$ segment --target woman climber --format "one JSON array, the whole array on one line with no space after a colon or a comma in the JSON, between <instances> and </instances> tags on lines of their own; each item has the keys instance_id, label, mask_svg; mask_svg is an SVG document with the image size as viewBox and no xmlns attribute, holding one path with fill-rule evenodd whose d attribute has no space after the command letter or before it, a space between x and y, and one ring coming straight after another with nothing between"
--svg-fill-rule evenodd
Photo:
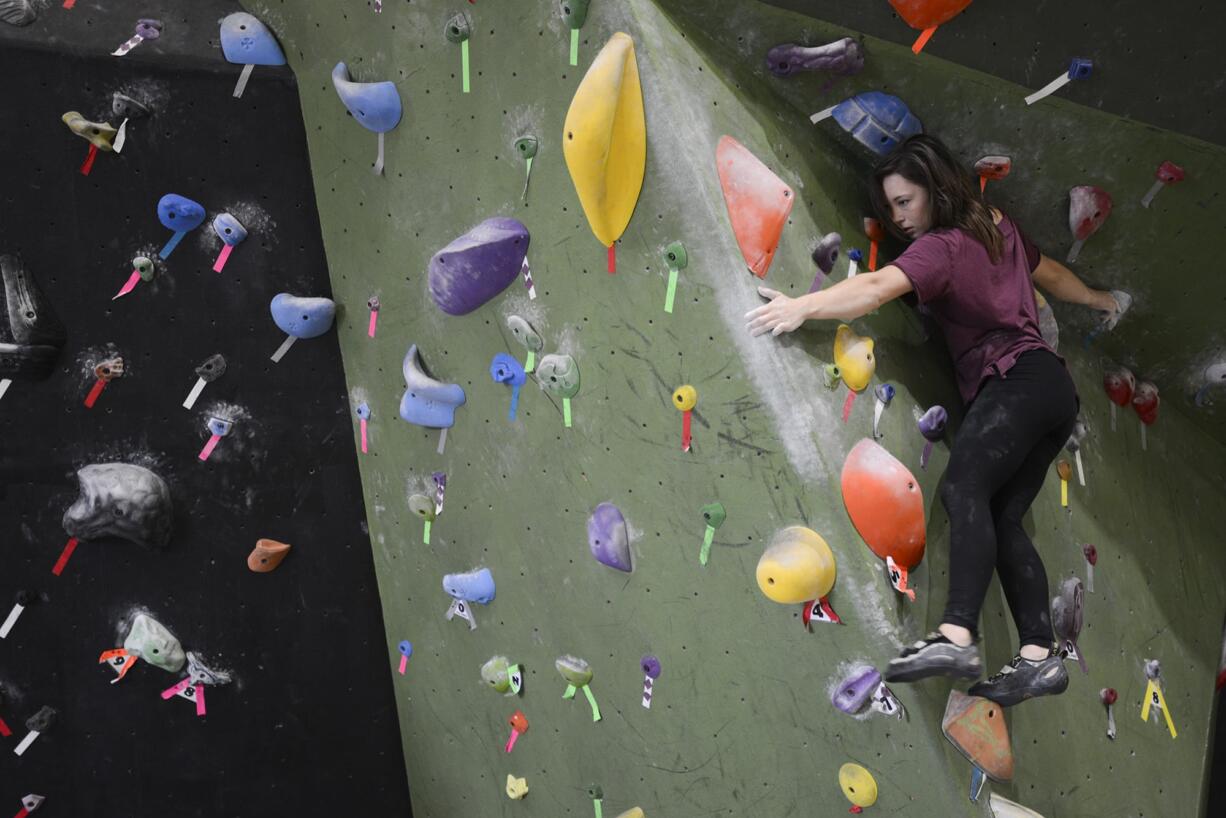
<instances>
[{"instance_id":1,"label":"woman climber","mask_svg":"<svg viewBox=\"0 0 1226 818\"><path fill-rule=\"evenodd\" d=\"M746 314L751 334L792 332L808 319L854 320L910 292L943 329L966 409L939 492L950 521L949 593L940 626L888 663L887 681L911 681L939 674L972 680L981 676L977 621L994 569L999 576L1019 635L1020 651L1000 672L972 686L969 692L1007 706L1029 698L1062 693L1069 683L1061 656L1054 652L1047 577L1042 562L1021 521L1043 484L1047 470L1071 434L1079 408L1079 397L1064 362L1041 337L1034 288L1036 284L1057 299L1105 311L1108 326L1118 319L1122 306L1110 292L1090 289L1065 266L1041 254L1008 216L984 203L979 187L944 144L929 135L914 135L874 168L868 190L878 219L909 247L891 264L795 299L763 286L757 289L769 302Z\"/></svg>"}]
</instances>

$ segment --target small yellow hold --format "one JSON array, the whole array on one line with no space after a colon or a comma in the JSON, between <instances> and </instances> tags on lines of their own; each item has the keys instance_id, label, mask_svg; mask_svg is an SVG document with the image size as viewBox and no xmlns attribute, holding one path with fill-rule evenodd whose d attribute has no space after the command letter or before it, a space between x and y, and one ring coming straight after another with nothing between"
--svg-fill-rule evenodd
<instances>
[{"instance_id":1,"label":"small yellow hold","mask_svg":"<svg viewBox=\"0 0 1226 818\"><path fill-rule=\"evenodd\" d=\"M635 807L621 814L616 818L645 818L645 812L639 807Z\"/></svg>"},{"instance_id":2,"label":"small yellow hold","mask_svg":"<svg viewBox=\"0 0 1226 818\"><path fill-rule=\"evenodd\" d=\"M684 385L677 388L674 392L672 397L675 408L681 411L689 411L695 408L697 400L697 393L694 387L690 385Z\"/></svg>"},{"instance_id":3,"label":"small yellow hold","mask_svg":"<svg viewBox=\"0 0 1226 818\"><path fill-rule=\"evenodd\" d=\"M854 763L846 763L839 769L839 784L845 796L855 807L860 808L872 806L876 802L878 794L876 781L870 772L862 766Z\"/></svg>"},{"instance_id":4,"label":"small yellow hold","mask_svg":"<svg viewBox=\"0 0 1226 818\"><path fill-rule=\"evenodd\" d=\"M506 793L508 797L513 800L521 800L528 794L529 788L525 778L515 778L512 774L508 774L506 784Z\"/></svg>"},{"instance_id":5,"label":"small yellow hold","mask_svg":"<svg viewBox=\"0 0 1226 818\"><path fill-rule=\"evenodd\" d=\"M813 530L800 526L792 526L779 531L762 555L757 566L756 576L759 587L767 597L782 604L796 604L825 597L833 586L836 576L835 558L827 542Z\"/></svg>"},{"instance_id":6,"label":"small yellow hold","mask_svg":"<svg viewBox=\"0 0 1226 818\"><path fill-rule=\"evenodd\" d=\"M837 328L834 346L834 358L843 380L852 391L859 392L865 389L870 382L875 371L874 341L870 338L858 336L848 325L842 324Z\"/></svg>"}]
</instances>

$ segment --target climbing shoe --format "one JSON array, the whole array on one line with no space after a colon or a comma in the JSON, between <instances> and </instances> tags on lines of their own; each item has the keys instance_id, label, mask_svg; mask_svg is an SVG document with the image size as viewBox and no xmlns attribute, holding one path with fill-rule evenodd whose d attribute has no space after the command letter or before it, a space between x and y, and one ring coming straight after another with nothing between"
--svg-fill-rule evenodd
<instances>
[{"instance_id":1,"label":"climbing shoe","mask_svg":"<svg viewBox=\"0 0 1226 818\"><path fill-rule=\"evenodd\" d=\"M976 679L981 673L981 662L978 650L975 644L965 647L958 646L938 632L934 632L904 650L898 657L890 661L884 676L887 682L908 682L931 676L940 675L966 679Z\"/></svg>"},{"instance_id":2,"label":"climbing shoe","mask_svg":"<svg viewBox=\"0 0 1226 818\"><path fill-rule=\"evenodd\" d=\"M1055 653L1042 660L1029 660L1017 655L996 674L972 686L968 691L970 695L983 697L1004 706L1011 706L1031 698L1048 695L1058 695L1068 688L1069 678L1062 658Z\"/></svg>"}]
</instances>

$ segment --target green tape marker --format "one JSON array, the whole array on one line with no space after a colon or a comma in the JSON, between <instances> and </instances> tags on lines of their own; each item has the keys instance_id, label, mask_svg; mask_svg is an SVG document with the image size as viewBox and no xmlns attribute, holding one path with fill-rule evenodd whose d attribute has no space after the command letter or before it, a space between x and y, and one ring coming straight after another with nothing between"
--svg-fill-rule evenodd
<instances>
[{"instance_id":1,"label":"green tape marker","mask_svg":"<svg viewBox=\"0 0 1226 818\"><path fill-rule=\"evenodd\" d=\"M592 718L593 722L597 722L601 720L602 716L598 705L589 685L584 685L582 689L592 709Z\"/></svg>"},{"instance_id":2,"label":"green tape marker","mask_svg":"<svg viewBox=\"0 0 1226 818\"><path fill-rule=\"evenodd\" d=\"M563 412L564 426L567 428L572 428L572 418L570 398L564 397L562 402L563 404Z\"/></svg>"},{"instance_id":3,"label":"green tape marker","mask_svg":"<svg viewBox=\"0 0 1226 818\"><path fill-rule=\"evenodd\" d=\"M678 270L674 267L670 267L664 309L666 313L671 314L673 313L674 304L676 289L678 278Z\"/></svg>"},{"instance_id":4,"label":"green tape marker","mask_svg":"<svg viewBox=\"0 0 1226 818\"><path fill-rule=\"evenodd\" d=\"M578 689L573 684L568 684L566 689L562 697L564 699L572 699L575 695Z\"/></svg>"},{"instance_id":5,"label":"green tape marker","mask_svg":"<svg viewBox=\"0 0 1226 818\"><path fill-rule=\"evenodd\" d=\"M594 799L593 802L595 818L602 818L602 801L599 799Z\"/></svg>"},{"instance_id":6,"label":"green tape marker","mask_svg":"<svg viewBox=\"0 0 1226 818\"><path fill-rule=\"evenodd\" d=\"M535 368L536 358L535 351L529 349L526 359L524 369L525 367L525 373L529 373L533 372Z\"/></svg>"},{"instance_id":7,"label":"green tape marker","mask_svg":"<svg viewBox=\"0 0 1226 818\"><path fill-rule=\"evenodd\" d=\"M665 306L665 312L671 314L673 310L677 280L679 270L686 268L688 264L688 254L682 242L674 240L665 249L664 260L669 270L669 275Z\"/></svg>"},{"instance_id":8,"label":"green tape marker","mask_svg":"<svg viewBox=\"0 0 1226 818\"><path fill-rule=\"evenodd\" d=\"M424 521L423 528L423 544L430 544L430 540L432 524L431 520L428 519Z\"/></svg>"},{"instance_id":9,"label":"green tape marker","mask_svg":"<svg viewBox=\"0 0 1226 818\"><path fill-rule=\"evenodd\" d=\"M708 562L713 539L716 529L709 524L706 529L700 552L700 562L704 567Z\"/></svg>"},{"instance_id":10,"label":"green tape marker","mask_svg":"<svg viewBox=\"0 0 1226 818\"><path fill-rule=\"evenodd\" d=\"M578 63L579 29L572 28L570 32L571 36L570 41L569 64L576 67Z\"/></svg>"},{"instance_id":11,"label":"green tape marker","mask_svg":"<svg viewBox=\"0 0 1226 818\"><path fill-rule=\"evenodd\" d=\"M469 41L466 39L461 42L462 72L463 93L470 93L470 78L469 55Z\"/></svg>"}]
</instances>

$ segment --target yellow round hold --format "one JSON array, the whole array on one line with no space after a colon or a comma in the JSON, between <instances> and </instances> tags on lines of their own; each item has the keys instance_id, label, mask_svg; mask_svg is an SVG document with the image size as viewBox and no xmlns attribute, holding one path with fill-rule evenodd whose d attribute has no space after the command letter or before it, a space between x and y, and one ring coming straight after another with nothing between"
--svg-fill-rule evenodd
<instances>
[{"instance_id":1,"label":"yellow round hold","mask_svg":"<svg viewBox=\"0 0 1226 818\"><path fill-rule=\"evenodd\" d=\"M784 604L794 604L822 598L827 595L833 586L836 576L835 557L825 540L813 530L800 526L791 526L778 532L760 558L756 572L758 586L769 599Z\"/></svg>"},{"instance_id":2,"label":"yellow round hold","mask_svg":"<svg viewBox=\"0 0 1226 818\"><path fill-rule=\"evenodd\" d=\"M859 392L865 389L870 382L875 371L874 341L870 338L858 336L848 325L842 324L837 328L834 346L834 358L843 380L852 391Z\"/></svg>"},{"instance_id":3,"label":"yellow round hold","mask_svg":"<svg viewBox=\"0 0 1226 818\"><path fill-rule=\"evenodd\" d=\"M697 393L694 387L690 385L684 385L677 388L674 392L672 397L675 408L681 411L689 411L695 408L697 399Z\"/></svg>"},{"instance_id":4,"label":"yellow round hold","mask_svg":"<svg viewBox=\"0 0 1226 818\"><path fill-rule=\"evenodd\" d=\"M640 195L645 173L646 139L644 106L633 41L629 35L619 32L613 35L596 57L577 89L566 117L563 134L563 154L578 196L593 233L608 248L624 233Z\"/></svg>"},{"instance_id":5,"label":"yellow round hold","mask_svg":"<svg viewBox=\"0 0 1226 818\"><path fill-rule=\"evenodd\" d=\"M862 808L872 806L876 802L878 794L877 785L873 776L867 769L860 765L853 763L846 763L839 769L839 784L845 796L854 806Z\"/></svg>"}]
</instances>

